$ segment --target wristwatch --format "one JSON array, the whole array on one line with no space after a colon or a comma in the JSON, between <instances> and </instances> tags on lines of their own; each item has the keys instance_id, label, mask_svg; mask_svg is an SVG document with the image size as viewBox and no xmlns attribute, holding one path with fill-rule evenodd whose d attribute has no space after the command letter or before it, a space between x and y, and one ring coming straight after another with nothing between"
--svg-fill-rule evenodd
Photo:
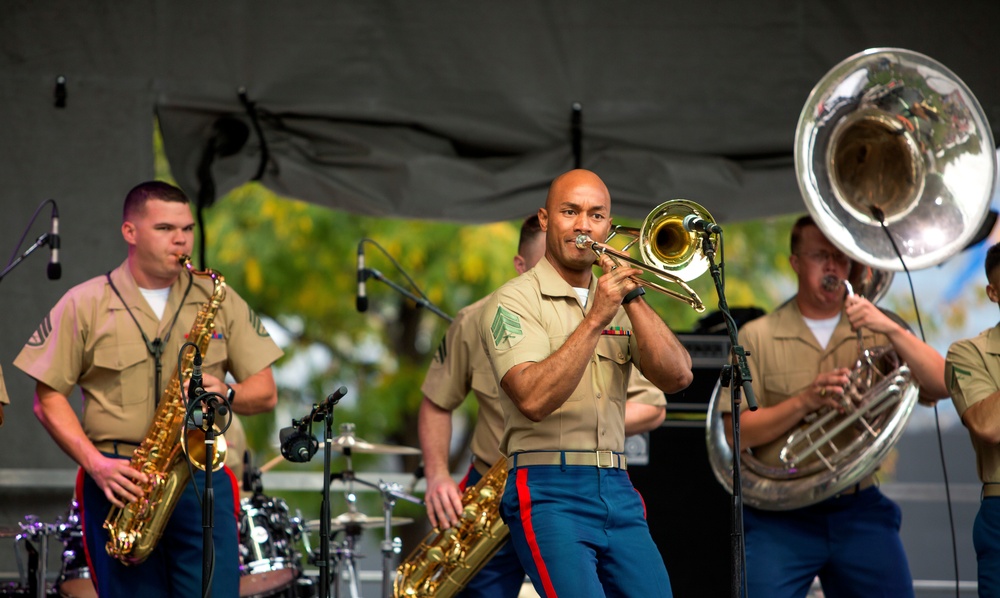
<instances>
[{"instance_id":1,"label":"wristwatch","mask_svg":"<svg viewBox=\"0 0 1000 598\"><path fill-rule=\"evenodd\" d=\"M627 294L622 301L622 305L627 304L639 297L645 295L644 287L640 286L635 289Z\"/></svg>"},{"instance_id":2,"label":"wristwatch","mask_svg":"<svg viewBox=\"0 0 1000 598\"><path fill-rule=\"evenodd\" d=\"M236 393L231 385L226 384L227 391L226 396L226 401L231 404L233 401Z\"/></svg>"}]
</instances>

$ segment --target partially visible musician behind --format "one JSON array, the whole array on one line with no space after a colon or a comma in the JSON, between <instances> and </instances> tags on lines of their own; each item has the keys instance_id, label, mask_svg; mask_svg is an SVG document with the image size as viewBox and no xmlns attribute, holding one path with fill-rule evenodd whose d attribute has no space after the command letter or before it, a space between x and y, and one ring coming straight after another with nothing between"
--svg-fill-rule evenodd
<instances>
[{"instance_id":1,"label":"partially visible musician behind","mask_svg":"<svg viewBox=\"0 0 1000 598\"><path fill-rule=\"evenodd\" d=\"M7 391L5 386L2 368L0 368L0 426L2 426L4 421L4 406L9 404L9 399Z\"/></svg>"},{"instance_id":2,"label":"partially visible musician behind","mask_svg":"<svg viewBox=\"0 0 1000 598\"><path fill-rule=\"evenodd\" d=\"M803 216L793 224L789 262L797 277L798 291L795 297L772 313L745 324L738 337L748 353L753 390L760 407L755 411L741 411L741 449L752 448L756 458L770 465L781 467L777 448L806 415L825 407L837 408L839 395L848 386L851 369L859 358L858 329L862 331L864 347L891 345L911 370L920 387L921 401L933 401L948 396L943 380L944 360L936 351L913 334L908 328L861 296L845 297L846 289L842 282L828 288L823 279L847 280L852 261L825 237L810 216ZM900 507L880 492L873 474L845 491L817 504L787 511L771 511L745 507L744 517L748 595L772 598L805 597L814 579L819 576L826 597L913 596L912 578L899 534L901 515ZM726 436L731 446L731 413L724 414ZM729 412L732 405L725 401L719 407Z\"/></svg>"},{"instance_id":3,"label":"partially visible musician behind","mask_svg":"<svg viewBox=\"0 0 1000 598\"><path fill-rule=\"evenodd\" d=\"M978 562L978 595L985 598L1000 598L1000 323L972 338L956 341L951 345L947 355L945 376L957 411L969 432L977 458L977 472L983 484L980 507L973 528L973 540ZM988 249L985 261L985 270L987 278L986 295L992 303L1000 303L1000 244L995 244Z\"/></svg>"},{"instance_id":4,"label":"partially visible musician behind","mask_svg":"<svg viewBox=\"0 0 1000 598\"><path fill-rule=\"evenodd\" d=\"M193 485L204 488L204 473L196 469L152 554L143 564L126 566L106 553L108 534L102 527L112 504L121 507L140 498L148 476L128 466L133 451L143 440L158 403L178 364L178 355L200 309L212 294L211 281L190 275L180 264L178 254L191 255L195 224L187 197L179 188L154 180L134 187L125 198L121 233L128 248L126 261L106 275L97 276L69 290L53 308L16 358L14 365L36 380L35 415L62 450L80 465L76 489L91 576L101 597L188 597L202 595L203 513ZM257 316L237 293L230 288L217 314L213 336L203 360L205 391L225 396L231 393L224 376L234 376L232 411L247 415L270 411L278 399L270 365L282 355ZM214 568L211 591L215 598L239 596L237 482L227 466L214 474ZM83 401L82 423L77 417L68 397L79 386Z\"/></svg>"},{"instance_id":5,"label":"partially visible musician behind","mask_svg":"<svg viewBox=\"0 0 1000 598\"><path fill-rule=\"evenodd\" d=\"M463 508L462 494L467 487L474 486L498 459L503 459L498 446L504 427L496 381L479 335L478 322L486 297L459 311L449 328L429 369L421 389L424 395L419 416L419 433L427 483L425 502L429 519L434 526L443 529L459 523ZM517 598L526 574L509 541L466 586L459 597L480 597ZM658 427L665 420L666 403L665 394L635 371L630 382L625 418L626 434L638 434ZM449 452L452 433L452 412L464 402L471 389L479 407L472 438L473 460L462 483L456 484L449 472ZM545 238L536 214L524 220L521 228L517 254L513 259L515 269L519 275L534 267L545 251Z\"/></svg>"},{"instance_id":6,"label":"partially visible musician behind","mask_svg":"<svg viewBox=\"0 0 1000 598\"><path fill-rule=\"evenodd\" d=\"M642 271L624 264L616 266L606 254L598 262L604 273L599 278L593 270L596 257L590 246L576 247L577 235L604 242L611 226L611 197L606 185L594 172L577 169L557 177L551 184L545 206L537 213L546 238L545 255L533 269L501 286L484 304L479 324L481 342L485 345L499 386L505 426L499 449L507 457L508 477L501 505L501 516L510 529L511 544L540 596L672 596L670 582L662 557L650 534L641 497L629 480L624 450L626 388L635 365L661 390L672 394L687 387L693 379L691 358L681 343L642 297L644 291L634 278Z\"/></svg>"}]
</instances>

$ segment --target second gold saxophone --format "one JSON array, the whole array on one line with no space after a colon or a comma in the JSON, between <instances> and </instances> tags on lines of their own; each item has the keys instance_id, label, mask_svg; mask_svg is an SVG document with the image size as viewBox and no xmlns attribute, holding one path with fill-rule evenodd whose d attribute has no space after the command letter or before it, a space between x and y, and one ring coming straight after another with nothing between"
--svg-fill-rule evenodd
<instances>
[{"instance_id":1,"label":"second gold saxophone","mask_svg":"<svg viewBox=\"0 0 1000 598\"><path fill-rule=\"evenodd\" d=\"M165 527L190 477L186 457L201 469L219 469L225 461L226 443L221 434L217 438L215 457L210 465L205 464L204 435L199 428L188 432L185 425L186 405L181 381L176 370L169 382L145 437L131 458L130 467L147 474L150 481L143 488L144 496L137 501L128 503L122 508L113 506L104 524L109 533L109 541L106 546L107 553L127 565L142 563L150 554L163 534ZM193 275L209 277L213 283L213 291L208 301L201 307L187 338L204 356L213 334L215 317L226 294L225 278L213 270L197 271L192 268L189 256L179 256L181 263ZM195 351L190 346L184 353L179 368L184 380L190 379ZM184 434L191 434L191 439L185 439Z\"/></svg>"},{"instance_id":2,"label":"second gold saxophone","mask_svg":"<svg viewBox=\"0 0 1000 598\"><path fill-rule=\"evenodd\" d=\"M456 595L503 545L509 535L509 530L500 517L499 507L507 477L506 459L500 458L475 486L466 490L462 497L463 513L457 526L443 530L434 529L399 566L394 584L394 597L447 598Z\"/></svg>"}]
</instances>

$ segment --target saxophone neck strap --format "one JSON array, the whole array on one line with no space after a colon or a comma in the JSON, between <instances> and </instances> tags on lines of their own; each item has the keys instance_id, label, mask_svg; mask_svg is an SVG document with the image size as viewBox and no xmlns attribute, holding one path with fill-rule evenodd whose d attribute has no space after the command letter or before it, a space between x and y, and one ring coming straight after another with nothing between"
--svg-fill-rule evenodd
<instances>
[{"instance_id":1,"label":"saxophone neck strap","mask_svg":"<svg viewBox=\"0 0 1000 598\"><path fill-rule=\"evenodd\" d=\"M149 354L153 357L155 365L154 396L158 398L162 372L162 355L174 327L193 284L193 276L188 272L188 283L177 309L172 318L164 339L158 337L150 341L133 313L112 280L110 270L106 275L109 286L120 300L139 331Z\"/></svg>"}]
</instances>

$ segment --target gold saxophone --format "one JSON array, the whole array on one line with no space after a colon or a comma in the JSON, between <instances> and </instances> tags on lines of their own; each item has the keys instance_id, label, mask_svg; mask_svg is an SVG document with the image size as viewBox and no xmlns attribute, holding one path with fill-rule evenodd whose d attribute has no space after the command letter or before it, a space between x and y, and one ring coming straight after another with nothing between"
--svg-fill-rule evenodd
<instances>
[{"instance_id":1,"label":"gold saxophone","mask_svg":"<svg viewBox=\"0 0 1000 598\"><path fill-rule=\"evenodd\" d=\"M143 562L154 549L190 477L190 472L184 454L200 469L206 470L204 434L200 429L187 430L185 422L186 404L182 384L175 369L144 439L132 456L130 466L148 475L149 481L143 488L143 497L120 508L113 505L103 526L110 534L106 547L107 553L128 566ZM202 356L206 353L212 336L216 314L226 294L225 278L213 270L198 271L193 269L188 256L184 255L178 257L184 267L193 275L210 277L214 286L212 295L199 311L187 340L196 345ZM191 378L195 352L192 346L185 350L179 367L185 381ZM211 470L218 470L225 461L226 445L224 437L220 435L216 439L216 451Z\"/></svg>"},{"instance_id":2,"label":"gold saxophone","mask_svg":"<svg viewBox=\"0 0 1000 598\"><path fill-rule=\"evenodd\" d=\"M427 597L446 598L456 595L502 546L509 536L509 530L499 515L499 505L507 478L506 459L500 458L474 487L466 489L463 495L463 513L457 526L443 530L433 529L398 568L394 586L394 598Z\"/></svg>"}]
</instances>

